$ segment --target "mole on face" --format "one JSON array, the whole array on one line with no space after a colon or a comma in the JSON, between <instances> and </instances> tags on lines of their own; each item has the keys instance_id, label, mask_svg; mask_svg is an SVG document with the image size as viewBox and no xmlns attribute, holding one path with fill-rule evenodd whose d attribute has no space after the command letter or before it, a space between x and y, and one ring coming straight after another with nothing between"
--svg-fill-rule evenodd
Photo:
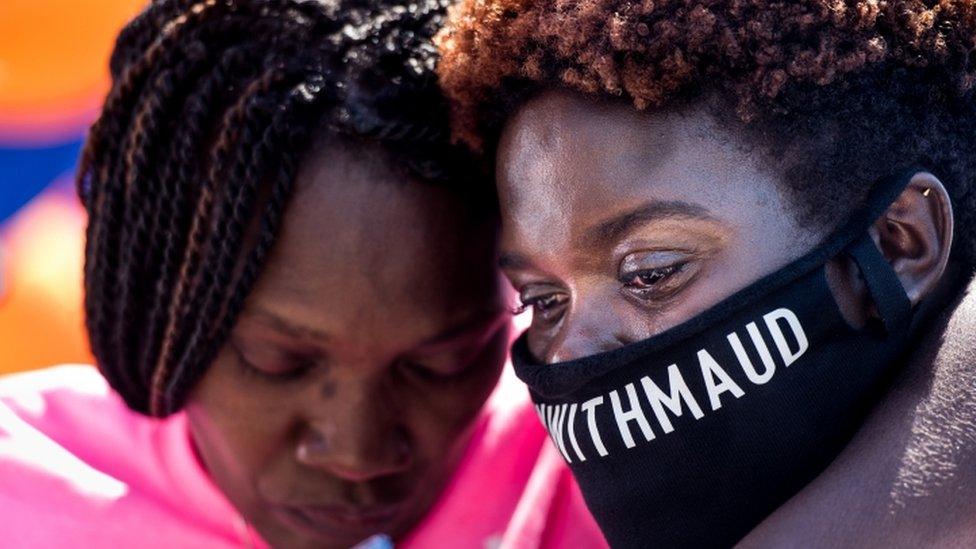
<instances>
[{"instance_id":1,"label":"mole on face","mask_svg":"<svg viewBox=\"0 0 976 549\"><path fill-rule=\"evenodd\" d=\"M336 383L330 380L323 381L321 392L322 396L326 398L331 398L335 396L337 390Z\"/></svg>"}]
</instances>

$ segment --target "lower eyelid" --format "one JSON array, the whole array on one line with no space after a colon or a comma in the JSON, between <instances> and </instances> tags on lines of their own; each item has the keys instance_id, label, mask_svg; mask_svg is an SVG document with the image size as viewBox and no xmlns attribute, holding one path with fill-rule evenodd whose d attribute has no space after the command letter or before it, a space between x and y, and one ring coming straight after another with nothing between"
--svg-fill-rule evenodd
<instances>
[{"instance_id":1,"label":"lower eyelid","mask_svg":"<svg viewBox=\"0 0 976 549\"><path fill-rule=\"evenodd\" d=\"M408 367L413 374L419 376L423 379L429 381L448 381L461 376L468 371L468 362L461 366L450 372L436 369L412 362Z\"/></svg>"},{"instance_id":2,"label":"lower eyelid","mask_svg":"<svg viewBox=\"0 0 976 549\"><path fill-rule=\"evenodd\" d=\"M686 270L693 263L690 261L682 261L684 262L675 263L668 265L658 266L631 270L627 272L618 274L618 280L622 282L629 280L638 275L644 273L648 273L658 271L670 270L667 276L674 276Z\"/></svg>"},{"instance_id":3,"label":"lower eyelid","mask_svg":"<svg viewBox=\"0 0 976 549\"><path fill-rule=\"evenodd\" d=\"M700 270L697 265L684 264L681 268L677 270L658 284L647 288L630 288L624 285L620 290L632 295L642 292L648 294L663 294L663 300L670 299L683 290L696 278Z\"/></svg>"},{"instance_id":4,"label":"lower eyelid","mask_svg":"<svg viewBox=\"0 0 976 549\"><path fill-rule=\"evenodd\" d=\"M243 354L238 352L237 355L238 363L247 374L256 376L262 379L273 381L286 381L300 377L308 371L311 367L305 365L280 371L271 371L257 366L252 362L245 358Z\"/></svg>"}]
</instances>

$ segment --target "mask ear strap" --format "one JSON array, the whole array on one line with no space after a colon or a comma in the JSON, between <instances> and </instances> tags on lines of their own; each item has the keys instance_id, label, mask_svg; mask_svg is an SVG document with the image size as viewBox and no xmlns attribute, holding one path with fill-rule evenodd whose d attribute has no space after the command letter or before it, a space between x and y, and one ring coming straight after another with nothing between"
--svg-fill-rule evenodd
<instances>
[{"instance_id":1,"label":"mask ear strap","mask_svg":"<svg viewBox=\"0 0 976 549\"><path fill-rule=\"evenodd\" d=\"M895 272L869 234L866 232L848 247L847 252L858 265L888 335L903 333L908 327L912 313L912 304Z\"/></svg>"}]
</instances>

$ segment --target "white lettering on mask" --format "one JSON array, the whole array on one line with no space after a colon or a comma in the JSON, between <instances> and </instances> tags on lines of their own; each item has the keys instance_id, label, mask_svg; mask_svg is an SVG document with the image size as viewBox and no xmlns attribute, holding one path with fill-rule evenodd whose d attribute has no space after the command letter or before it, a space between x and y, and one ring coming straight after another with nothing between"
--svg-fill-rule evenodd
<instances>
[{"instance_id":1,"label":"white lettering on mask","mask_svg":"<svg viewBox=\"0 0 976 549\"><path fill-rule=\"evenodd\" d=\"M733 332L727 338L743 370L750 382L757 385L762 385L772 379L776 369L775 363L764 340L759 332L758 328L754 321L745 326L752 342L759 354L765 368L762 374L757 372L746 352L744 347L737 334Z\"/></svg>"},{"instance_id":2,"label":"white lettering on mask","mask_svg":"<svg viewBox=\"0 0 976 549\"><path fill-rule=\"evenodd\" d=\"M809 347L809 344L804 331L797 316L790 309L781 308L767 314L763 318L784 361L784 365L788 367L806 352ZM787 343L778 320L786 320L798 344L798 349L795 351L791 351Z\"/></svg>"},{"instance_id":3,"label":"white lettering on mask","mask_svg":"<svg viewBox=\"0 0 976 549\"><path fill-rule=\"evenodd\" d=\"M712 410L718 410L722 406L720 397L723 392L731 392L736 398L740 398L744 395L744 391L736 384L728 374L705 349L698 350L698 358L703 378L705 384Z\"/></svg>"},{"instance_id":4,"label":"white lettering on mask","mask_svg":"<svg viewBox=\"0 0 976 549\"><path fill-rule=\"evenodd\" d=\"M575 434L575 424L574 422L578 405L578 403L572 403L569 408L567 422L567 430L569 439L573 449L580 462L587 461L581 450Z\"/></svg>"},{"instance_id":5,"label":"white lettering on mask","mask_svg":"<svg viewBox=\"0 0 976 549\"><path fill-rule=\"evenodd\" d=\"M625 389L630 403L630 410L626 412L623 411L618 393L615 389L609 394L614 415L622 438L627 448L631 448L636 445L630 430L629 423L632 421L636 421L642 432L645 440L649 441L654 438L653 431L642 410L634 384L632 383L626 385Z\"/></svg>"},{"instance_id":6,"label":"white lettering on mask","mask_svg":"<svg viewBox=\"0 0 976 549\"><path fill-rule=\"evenodd\" d=\"M590 399L581 405L581 410L587 414L587 422L593 445L601 457L607 456L608 453L604 445L597 426L595 414L596 407L604 403L604 398L601 396Z\"/></svg>"},{"instance_id":7,"label":"white lettering on mask","mask_svg":"<svg viewBox=\"0 0 976 549\"><path fill-rule=\"evenodd\" d=\"M664 410L665 407L678 418L682 415L682 400L696 419L700 419L704 414L681 375L677 365L672 364L668 369L670 391L667 395L647 376L641 377L641 383L656 418L664 433L671 433L674 429L669 417Z\"/></svg>"},{"instance_id":8,"label":"white lettering on mask","mask_svg":"<svg viewBox=\"0 0 976 549\"><path fill-rule=\"evenodd\" d=\"M598 415L612 414L625 448L633 448L638 444L631 429L632 423L636 423L645 441L650 442L656 438L643 408L642 399L646 402L662 432L667 435L676 429L671 417L681 417L686 408L697 421L703 418L705 413L683 376L677 364L668 366L668 387L666 392L648 376L641 377L639 381L643 389L643 399L639 396L634 383L628 383L622 387L629 405L625 412L619 389L609 391L610 408L598 408L606 402L603 396L594 397L580 404L540 405L535 408L554 442L566 461L572 463L569 447L581 463L586 458L577 438L576 418L584 416L592 445L601 458L610 455L599 432ZM771 381L777 372L777 364L755 321L744 325L752 349L747 349L747 345L736 332L728 334L726 339L747 380L754 385L763 385ZM785 308L779 308L765 314L762 318L784 367L790 366L809 350L809 341L800 320L794 312ZM698 365L711 410L715 412L723 407L722 394L731 393L736 399L743 398L745 392L706 348L697 351ZM759 357L764 368L759 372L750 357L750 352ZM793 349L787 338L787 331L795 345Z\"/></svg>"}]
</instances>

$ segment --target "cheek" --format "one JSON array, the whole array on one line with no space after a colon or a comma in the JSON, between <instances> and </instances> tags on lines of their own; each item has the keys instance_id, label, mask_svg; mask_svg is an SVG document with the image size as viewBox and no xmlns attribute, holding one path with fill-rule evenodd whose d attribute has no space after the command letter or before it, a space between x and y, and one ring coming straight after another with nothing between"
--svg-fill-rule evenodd
<instances>
[{"instance_id":1,"label":"cheek","mask_svg":"<svg viewBox=\"0 0 976 549\"><path fill-rule=\"evenodd\" d=\"M502 329L473 362L466 374L451 380L412 390L412 404L407 406L407 411L414 435L422 451L433 461L440 460L445 448L462 448L467 441L466 431L473 426L473 422L496 386L506 359L510 333L508 329Z\"/></svg>"},{"instance_id":2,"label":"cheek","mask_svg":"<svg viewBox=\"0 0 976 549\"><path fill-rule=\"evenodd\" d=\"M247 507L247 500L252 497L251 488L286 447L289 421L288 403L279 398L274 399L249 387L236 370L236 360L231 353L224 351L218 358L191 395L186 407L187 416L194 441L204 463L217 485L239 506Z\"/></svg>"}]
</instances>

